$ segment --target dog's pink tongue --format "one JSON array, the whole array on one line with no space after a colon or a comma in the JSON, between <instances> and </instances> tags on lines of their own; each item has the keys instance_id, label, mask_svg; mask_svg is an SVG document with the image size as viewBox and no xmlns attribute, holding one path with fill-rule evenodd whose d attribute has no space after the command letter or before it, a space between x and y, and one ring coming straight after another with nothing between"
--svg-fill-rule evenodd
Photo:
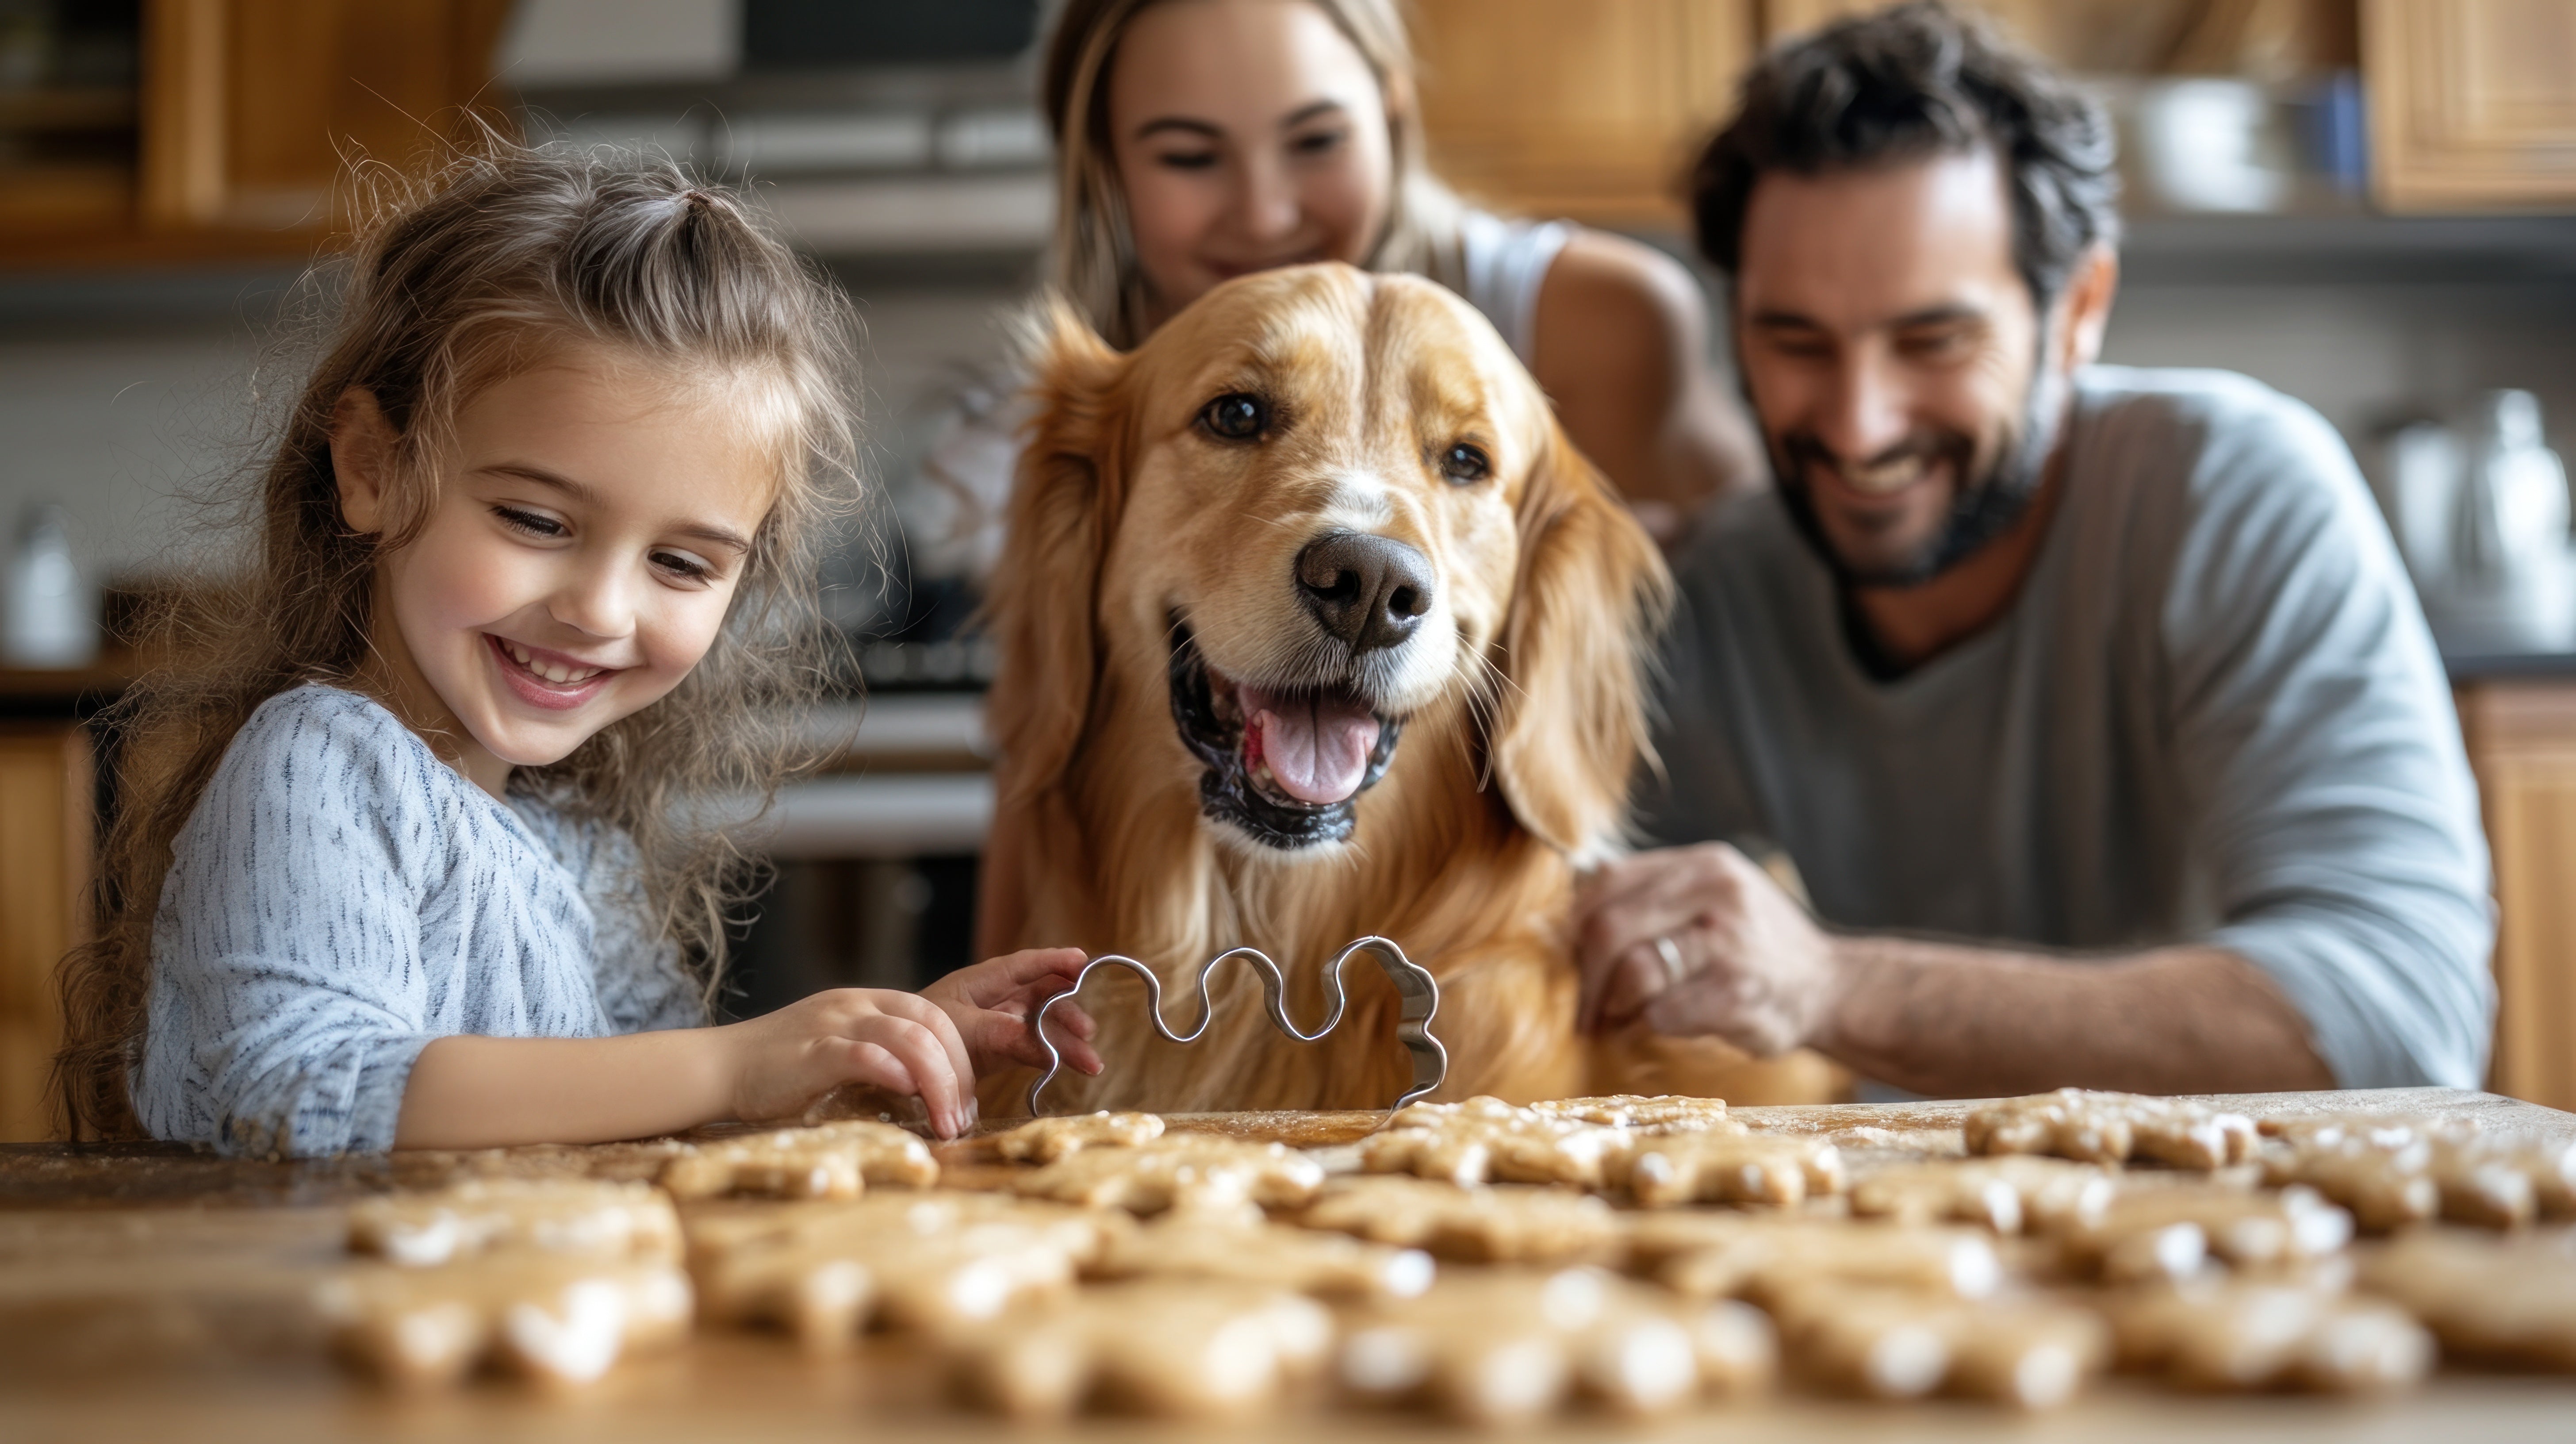
<instances>
[{"instance_id":1,"label":"dog's pink tongue","mask_svg":"<svg viewBox=\"0 0 2576 1444\"><path fill-rule=\"evenodd\" d=\"M1357 791L1381 729L1375 716L1355 698L1302 695L1283 698L1248 686L1241 689L1240 700L1249 719L1250 742L1281 788L1296 799L1311 804L1331 804L1347 799Z\"/></svg>"}]
</instances>

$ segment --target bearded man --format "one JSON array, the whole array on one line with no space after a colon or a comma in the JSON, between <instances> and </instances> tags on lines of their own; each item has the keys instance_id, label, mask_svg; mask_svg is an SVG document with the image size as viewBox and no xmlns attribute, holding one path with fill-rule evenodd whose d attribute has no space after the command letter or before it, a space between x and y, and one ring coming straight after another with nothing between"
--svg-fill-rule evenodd
<instances>
[{"instance_id":1,"label":"bearded man","mask_svg":"<svg viewBox=\"0 0 2576 1444\"><path fill-rule=\"evenodd\" d=\"M1777 486L1723 505L1685 556L1649 830L1668 846L1605 867L1587 886L1580 937L1590 1026L1722 1037L1760 1055L1810 1045L1880 1083L1931 1096L2008 1094L2071 1085L2172 1093L2481 1082L2490 1027L2488 861L2440 657L2348 449L2314 411L2239 374L2095 366L2117 279L2112 138L2100 110L2045 68L1939 4L1914 4L1835 26L1761 60L1694 176L1698 244L1731 285L1736 355ZM1728 843L1756 839L1787 854L1810 894L1811 913Z\"/></svg>"}]
</instances>

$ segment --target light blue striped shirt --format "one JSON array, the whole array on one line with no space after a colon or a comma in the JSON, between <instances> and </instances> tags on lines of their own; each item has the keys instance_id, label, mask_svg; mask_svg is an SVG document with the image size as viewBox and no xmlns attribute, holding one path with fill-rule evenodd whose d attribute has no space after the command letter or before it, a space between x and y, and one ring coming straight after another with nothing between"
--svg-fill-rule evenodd
<instances>
[{"instance_id":1,"label":"light blue striped shirt","mask_svg":"<svg viewBox=\"0 0 2576 1444\"><path fill-rule=\"evenodd\" d=\"M422 1048L443 1035L591 1037L705 1023L699 991L648 921L631 840L611 826L571 819L538 797L514 794L506 807L459 774L380 704L345 690L306 684L263 703L235 738L178 839L155 921L147 1038L130 1083L138 1118L156 1138L204 1143L235 1156L319 1156L390 1149L409 1073Z\"/></svg>"}]
</instances>

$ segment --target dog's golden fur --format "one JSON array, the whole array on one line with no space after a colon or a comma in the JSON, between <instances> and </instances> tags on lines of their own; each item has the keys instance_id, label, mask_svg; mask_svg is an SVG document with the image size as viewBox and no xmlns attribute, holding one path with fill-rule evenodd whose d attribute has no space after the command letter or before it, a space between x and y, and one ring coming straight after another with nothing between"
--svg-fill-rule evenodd
<instances>
[{"instance_id":1,"label":"dog's golden fur","mask_svg":"<svg viewBox=\"0 0 2576 1444\"><path fill-rule=\"evenodd\" d=\"M1627 1037L1595 1050L1577 1036L1568 925L1574 867L1617 846L1630 779L1647 747L1640 668L1671 589L1660 555L1596 472L1567 442L1536 386L1478 314L1432 282L1320 264L1262 273L1221 286L1127 354L1114 353L1064 308L1049 313L1037 350L1037 404L989 610L1003 662L988 711L1001 759L982 925L983 951L1055 943L1137 956L1172 986L1227 946L1254 944L1292 972L1291 1007L1310 1028L1321 1012L1320 967L1351 938L1390 936L1440 979L1438 1032L1452 1061L1444 1096L1543 1097L1619 1089L1698 1091L1728 1051ZM1376 689L1404 728L1381 781L1359 795L1348 841L1288 851L1203 817L1200 761L1179 739L1170 682L1176 619L1184 619L1211 668L1235 677L1309 664L1319 634L1297 596L1296 555L1312 537L1355 521L1428 557L1435 579L1431 610ZM1394 1033L1394 995L1372 967L1354 960L1352 1014L1333 1039L1302 1046L1271 1031L1248 968L1216 979L1217 1023L1188 1051L1153 1041L1135 1013L1102 1007L1103 1077L1060 1081L1048 1106L1383 1108L1409 1081ZM1209 400L1233 392L1265 397L1277 422L1258 444L1225 443L1200 422ZM1439 460L1462 441L1490 456L1491 476L1462 484L1443 475ZM989 1081L986 1108L1016 1109L1024 1074Z\"/></svg>"}]
</instances>

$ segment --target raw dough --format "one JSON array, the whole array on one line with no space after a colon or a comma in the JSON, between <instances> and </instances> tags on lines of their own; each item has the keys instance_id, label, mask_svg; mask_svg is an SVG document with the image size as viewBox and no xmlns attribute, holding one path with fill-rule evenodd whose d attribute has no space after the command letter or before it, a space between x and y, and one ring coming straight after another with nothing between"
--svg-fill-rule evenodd
<instances>
[{"instance_id":1,"label":"raw dough","mask_svg":"<svg viewBox=\"0 0 2576 1444\"><path fill-rule=\"evenodd\" d=\"M836 1347L873 1322L917 1330L941 1331L1072 1289L1080 1267L1101 1258L1117 1235L1132 1227L1123 1215L1094 1213L992 1194L937 1191L873 1195L859 1200L747 1205L692 1212L687 1221L690 1258L704 1314L711 1322L781 1324L809 1347Z\"/></svg>"},{"instance_id":2,"label":"raw dough","mask_svg":"<svg viewBox=\"0 0 2576 1444\"><path fill-rule=\"evenodd\" d=\"M1807 1135L1749 1133L1736 1124L1731 1131L1717 1129L1642 1140L1625 1152L1616 1165L1620 1178L1640 1207L1663 1208L1694 1202L1755 1203L1786 1207L1810 1197L1834 1196L1848 1188L1848 1175L1839 1151L1830 1141Z\"/></svg>"},{"instance_id":3,"label":"raw dough","mask_svg":"<svg viewBox=\"0 0 2576 1444\"><path fill-rule=\"evenodd\" d=\"M1177 1134L1132 1147L1085 1149L1013 1178L1012 1187L1023 1195L1096 1208L1122 1208L1141 1215L1172 1209L1234 1210L1247 1201L1271 1208L1291 1208L1309 1202L1323 1182L1323 1168L1309 1156L1274 1143L1256 1144L1204 1134Z\"/></svg>"},{"instance_id":4,"label":"raw dough","mask_svg":"<svg viewBox=\"0 0 2576 1444\"><path fill-rule=\"evenodd\" d=\"M1216 1279L1281 1288L1335 1300L1414 1297L1431 1286L1436 1266L1422 1249L1373 1243L1344 1235L1264 1222L1256 1216L1244 1221L1200 1212L1176 1213L1114 1237L1088 1272L1102 1278L1187 1278Z\"/></svg>"},{"instance_id":5,"label":"raw dough","mask_svg":"<svg viewBox=\"0 0 2576 1444\"><path fill-rule=\"evenodd\" d=\"M2046 1157L2007 1155L1998 1157L1901 1165L1886 1168L1860 1179L1850 1190L1852 1213L1860 1217L1882 1217L1908 1223L1957 1222L1982 1224L1999 1234L2052 1233L2097 1222L2109 1208L2116 1191L2114 1174L2102 1166Z\"/></svg>"},{"instance_id":6,"label":"raw dough","mask_svg":"<svg viewBox=\"0 0 2576 1444\"><path fill-rule=\"evenodd\" d=\"M686 1336L692 1309L688 1277L671 1263L590 1259L555 1254L492 1252L431 1268L362 1264L323 1283L315 1297L341 1358L378 1381L406 1389L452 1385L479 1364L491 1362L531 1379L555 1385L577 1385L597 1379L628 1349L670 1344Z\"/></svg>"},{"instance_id":7,"label":"raw dough","mask_svg":"<svg viewBox=\"0 0 2576 1444\"><path fill-rule=\"evenodd\" d=\"M1512 1185L1470 1189L1399 1175L1335 1178L1295 1221L1307 1228L1331 1230L1387 1244L1423 1248L1440 1257L1471 1262L1553 1263L1606 1257L1617 1251L1620 1217L1597 1197L1568 1190Z\"/></svg>"},{"instance_id":8,"label":"raw dough","mask_svg":"<svg viewBox=\"0 0 2576 1444\"><path fill-rule=\"evenodd\" d=\"M2257 1136L2252 1119L2244 1115L2165 1098L2068 1088L2048 1094L2005 1100L1972 1110L1963 1124L1964 1143L1971 1154L2041 1153L2091 1162L2122 1162L2138 1157L2177 1168L2210 1170L2246 1160Z\"/></svg>"},{"instance_id":9,"label":"raw dough","mask_svg":"<svg viewBox=\"0 0 2576 1444\"><path fill-rule=\"evenodd\" d=\"M967 1396L1020 1419L1059 1419L1093 1403L1150 1415L1206 1421L1245 1418L1272 1404L1286 1385L1318 1369L1330 1355L1335 1324L1324 1306L1291 1291L1218 1281L1151 1280L1085 1289L1055 1307L1016 1310L949 1341L953 1378Z\"/></svg>"},{"instance_id":10,"label":"raw dough","mask_svg":"<svg viewBox=\"0 0 2576 1444\"><path fill-rule=\"evenodd\" d=\"M676 1197L686 1200L735 1193L786 1198L853 1198L872 1183L927 1187L937 1183L940 1169L920 1139L894 1125L864 1120L849 1120L804 1128L791 1128L697 1144L663 1164L659 1182Z\"/></svg>"},{"instance_id":11,"label":"raw dough","mask_svg":"<svg viewBox=\"0 0 2576 1444\"><path fill-rule=\"evenodd\" d=\"M2262 1155L2267 1181L2308 1183L2353 1211L2362 1228L2378 1233L2435 1217L2492 1228L2517 1228L2539 1217L2576 1215L2576 1144L2509 1142L2480 1135L2473 1126L2435 1124L2418 1119L2333 1116L2264 1122L2263 1131L2272 1137Z\"/></svg>"},{"instance_id":12,"label":"raw dough","mask_svg":"<svg viewBox=\"0 0 2576 1444\"><path fill-rule=\"evenodd\" d=\"M2213 1390L2292 1388L2337 1393L2373 1392L2412 1386L2430 1370L2436 1356L2431 1336L2402 1309L2380 1301L2346 1296L2335 1290L2218 1278L2150 1284L2114 1295L2106 1304L2123 1367L2159 1373L2186 1387Z\"/></svg>"},{"instance_id":13,"label":"raw dough","mask_svg":"<svg viewBox=\"0 0 2576 1444\"><path fill-rule=\"evenodd\" d=\"M1350 1318L1336 1372L1346 1393L1373 1402L1424 1405L1462 1421L1490 1425L1551 1415L1577 1396L1629 1417L1663 1413L1708 1394L1743 1394L1767 1387L1776 1367L1771 1326L1757 1310L1729 1301L1693 1306L1591 1268L1559 1271L1481 1270L1449 1276L1424 1297L1367 1307Z\"/></svg>"},{"instance_id":14,"label":"raw dough","mask_svg":"<svg viewBox=\"0 0 2576 1444\"><path fill-rule=\"evenodd\" d=\"M1468 1187L1493 1181L1570 1184L1601 1189L1632 1139L1630 1132L1535 1108L1514 1106L1484 1095L1455 1104L1416 1103L1395 1113L1384 1130L1362 1142L1361 1166L1371 1173L1406 1173ZM1570 1100L1587 1106L1594 1100Z\"/></svg>"},{"instance_id":15,"label":"raw dough","mask_svg":"<svg viewBox=\"0 0 2576 1444\"><path fill-rule=\"evenodd\" d=\"M2193 1277L2214 1259L2242 1271L2289 1266L2339 1253L2353 1236L2353 1216L2304 1186L2294 1185L2278 1192L2252 1192L2212 1184L2123 1190L2099 1220L2067 1231L2062 1242L2070 1270L2114 1283Z\"/></svg>"},{"instance_id":16,"label":"raw dough","mask_svg":"<svg viewBox=\"0 0 2576 1444\"><path fill-rule=\"evenodd\" d=\"M680 1225L668 1197L650 1185L574 1179L500 1179L473 1179L440 1190L397 1194L364 1200L351 1208L347 1243L353 1252L375 1255L407 1267L430 1267L498 1249L516 1249L603 1259L634 1258L676 1262L680 1255Z\"/></svg>"},{"instance_id":17,"label":"raw dough","mask_svg":"<svg viewBox=\"0 0 2576 1444\"><path fill-rule=\"evenodd\" d=\"M2408 1309L2435 1332L2447 1354L2472 1361L2576 1372L2576 1232L2541 1232L2502 1237L2459 1229L2428 1228L2410 1231L2385 1246L2364 1252L2359 1266L2362 1285Z\"/></svg>"},{"instance_id":18,"label":"raw dough","mask_svg":"<svg viewBox=\"0 0 2576 1444\"><path fill-rule=\"evenodd\" d=\"M1943 1393L1993 1400L2028 1409L2054 1408L2069 1402L2109 1359L2109 1333L2094 1314L2079 1308L2028 1299L1967 1300L1936 1292L1810 1279L1771 1288L1768 1307L1779 1325L1784 1355L1795 1373L1829 1389L1876 1398L1914 1398Z\"/></svg>"},{"instance_id":19,"label":"raw dough","mask_svg":"<svg viewBox=\"0 0 2576 1444\"><path fill-rule=\"evenodd\" d=\"M1748 1213L1690 1211L1639 1215L1627 1234L1631 1266L1688 1298L1745 1296L1760 1304L1786 1292L1828 1283L1875 1286L1960 1298L1980 1298L1995 1294L2003 1280L2003 1266L1990 1235L1980 1229L1879 1223L1857 1224L1836 1219Z\"/></svg>"},{"instance_id":20,"label":"raw dough","mask_svg":"<svg viewBox=\"0 0 2576 1444\"><path fill-rule=\"evenodd\" d=\"M1104 1110L1085 1115L1037 1119L998 1135L997 1146L1004 1159L1047 1163L1089 1147L1138 1147L1163 1136L1166 1122L1158 1115L1141 1112L1112 1112Z\"/></svg>"},{"instance_id":21,"label":"raw dough","mask_svg":"<svg viewBox=\"0 0 2576 1444\"><path fill-rule=\"evenodd\" d=\"M1729 1121L1724 1099L1679 1095L1610 1095L1545 1101L1528 1105L1530 1111L1545 1117L1632 1130L1641 1135L1693 1132L1723 1126Z\"/></svg>"}]
</instances>

